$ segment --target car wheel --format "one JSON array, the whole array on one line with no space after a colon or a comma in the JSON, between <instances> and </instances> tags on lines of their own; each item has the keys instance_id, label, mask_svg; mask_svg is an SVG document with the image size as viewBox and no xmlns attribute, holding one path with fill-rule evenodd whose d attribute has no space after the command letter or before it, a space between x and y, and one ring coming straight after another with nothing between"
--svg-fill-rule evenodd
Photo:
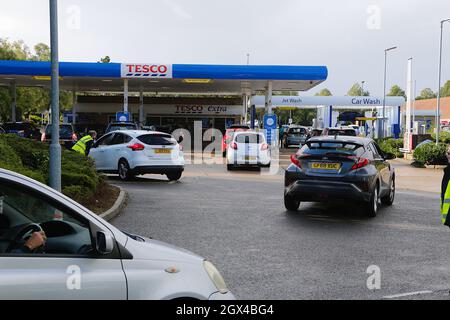
<instances>
[{"instance_id":1,"label":"car wheel","mask_svg":"<svg viewBox=\"0 0 450 320\"><path fill-rule=\"evenodd\" d=\"M285 194L284 197L284 202L285 208L289 211L294 211L294 212L298 211L300 205L300 201L293 198L292 197Z\"/></svg>"},{"instance_id":2,"label":"car wheel","mask_svg":"<svg viewBox=\"0 0 450 320\"><path fill-rule=\"evenodd\" d=\"M395 177L393 177L391 182L390 185L390 190L388 195L384 197L381 198L381 202L385 205L391 206L394 202L395 196Z\"/></svg>"},{"instance_id":3,"label":"car wheel","mask_svg":"<svg viewBox=\"0 0 450 320\"><path fill-rule=\"evenodd\" d=\"M227 164L227 169L228 171L232 171L234 169L234 165L230 164Z\"/></svg>"},{"instance_id":4,"label":"car wheel","mask_svg":"<svg viewBox=\"0 0 450 320\"><path fill-rule=\"evenodd\" d=\"M376 186L373 191L369 202L365 203L364 209L368 216L373 218L377 216L379 200L378 197L379 193L378 192L378 186Z\"/></svg>"},{"instance_id":5,"label":"car wheel","mask_svg":"<svg viewBox=\"0 0 450 320\"><path fill-rule=\"evenodd\" d=\"M171 181L177 181L181 178L182 174L182 171L179 171L175 172L167 173L166 175L170 182Z\"/></svg>"},{"instance_id":6,"label":"car wheel","mask_svg":"<svg viewBox=\"0 0 450 320\"><path fill-rule=\"evenodd\" d=\"M131 171L129 165L127 161L123 159L122 158L119 162L118 167L118 171L119 177L120 179L125 181L130 179L132 176Z\"/></svg>"}]
</instances>

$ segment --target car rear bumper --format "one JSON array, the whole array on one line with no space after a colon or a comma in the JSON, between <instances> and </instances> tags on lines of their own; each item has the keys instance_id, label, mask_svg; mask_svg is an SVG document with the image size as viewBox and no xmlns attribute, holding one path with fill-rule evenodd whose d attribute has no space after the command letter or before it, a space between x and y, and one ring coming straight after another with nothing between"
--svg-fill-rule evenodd
<instances>
[{"instance_id":1,"label":"car rear bumper","mask_svg":"<svg viewBox=\"0 0 450 320\"><path fill-rule=\"evenodd\" d=\"M172 166L160 165L154 165L150 166L138 166L134 168L131 170L133 174L165 174L175 172L183 172L184 170L184 166L180 166L176 165Z\"/></svg>"},{"instance_id":2,"label":"car rear bumper","mask_svg":"<svg viewBox=\"0 0 450 320\"><path fill-rule=\"evenodd\" d=\"M341 200L353 200L359 202L363 202L370 201L371 196L370 192L365 192L352 183L346 182L323 181L307 180L297 180L287 187L285 189L285 194L298 200L308 202L321 202Z\"/></svg>"}]
</instances>

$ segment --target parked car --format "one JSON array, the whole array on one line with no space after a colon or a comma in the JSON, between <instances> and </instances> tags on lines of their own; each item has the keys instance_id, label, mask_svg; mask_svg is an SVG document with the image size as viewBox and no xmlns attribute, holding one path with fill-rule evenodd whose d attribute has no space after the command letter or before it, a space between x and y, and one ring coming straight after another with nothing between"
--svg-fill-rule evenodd
<instances>
[{"instance_id":1,"label":"parked car","mask_svg":"<svg viewBox=\"0 0 450 320\"><path fill-rule=\"evenodd\" d=\"M107 127L105 131L105 134L115 131L124 130L139 130L139 128L138 124L131 122L111 122Z\"/></svg>"},{"instance_id":2,"label":"parked car","mask_svg":"<svg viewBox=\"0 0 450 320\"><path fill-rule=\"evenodd\" d=\"M78 136L75 131L72 124L60 124L59 127L60 143L68 148L71 148L78 140ZM46 126L44 133L42 133L41 140L42 142L46 142L50 143L52 140L52 125L50 124Z\"/></svg>"},{"instance_id":3,"label":"parked car","mask_svg":"<svg viewBox=\"0 0 450 320\"><path fill-rule=\"evenodd\" d=\"M333 127L329 128L325 128L322 133L323 136L357 136L357 134L356 130L350 127Z\"/></svg>"},{"instance_id":4,"label":"parked car","mask_svg":"<svg viewBox=\"0 0 450 320\"><path fill-rule=\"evenodd\" d=\"M343 136L332 137L328 136L312 137L296 154L291 156L291 164L285 172L285 182L284 203L287 210L297 211L302 201L309 202L322 202L334 200L341 200L352 201L356 203L362 203L365 211L370 217L376 217L379 205L379 199L385 205L393 205L395 193L395 173L394 169L387 160L394 159L396 155L390 154L385 154L372 139L366 138Z\"/></svg>"},{"instance_id":5,"label":"parked car","mask_svg":"<svg viewBox=\"0 0 450 320\"><path fill-rule=\"evenodd\" d=\"M307 128L308 127L298 126L291 126L284 132L282 142L283 140L283 147L285 148L289 148L289 146L293 145L298 146L296 147L301 146L306 143L309 137L309 132Z\"/></svg>"},{"instance_id":6,"label":"parked car","mask_svg":"<svg viewBox=\"0 0 450 320\"><path fill-rule=\"evenodd\" d=\"M33 123L25 122L10 122L8 123L4 123L3 125L3 129L9 134L15 134L21 137L26 138L38 140L41 138L41 132L39 128L35 125Z\"/></svg>"},{"instance_id":7,"label":"parked car","mask_svg":"<svg viewBox=\"0 0 450 320\"><path fill-rule=\"evenodd\" d=\"M106 134L94 143L90 151L90 156L94 159L97 170L102 172L119 174L120 179L127 180L136 175L147 174L159 174L166 175L169 180L175 181L180 179L184 170L185 160L179 144L183 140L176 141L172 135L160 132L156 132L139 130L125 130L121 131L116 131Z\"/></svg>"},{"instance_id":8,"label":"parked car","mask_svg":"<svg viewBox=\"0 0 450 320\"><path fill-rule=\"evenodd\" d=\"M322 129L312 129L310 132L310 138L318 136L321 136L323 131Z\"/></svg>"},{"instance_id":9,"label":"parked car","mask_svg":"<svg viewBox=\"0 0 450 320\"><path fill-rule=\"evenodd\" d=\"M247 125L233 124L226 129L225 134L222 139L222 151L223 157L226 157L226 153L228 146L232 139L235 132L241 131L245 131L250 130L250 127Z\"/></svg>"},{"instance_id":10,"label":"parked car","mask_svg":"<svg viewBox=\"0 0 450 320\"><path fill-rule=\"evenodd\" d=\"M232 170L238 166L248 166L269 167L271 162L270 149L266 141L265 135L263 133L254 131L247 131L239 132L234 132L234 133L227 150L227 170Z\"/></svg>"},{"instance_id":11,"label":"parked car","mask_svg":"<svg viewBox=\"0 0 450 320\"><path fill-rule=\"evenodd\" d=\"M219 272L212 263L195 254L155 240L123 232L79 204L51 188L34 180L10 171L0 169L0 192L2 201L0 223L0 300L6 300L132 300L152 300L201 299L218 300L235 299ZM24 238L31 233L45 231L47 239L44 245L30 253L17 253L24 245Z\"/></svg>"}]
</instances>

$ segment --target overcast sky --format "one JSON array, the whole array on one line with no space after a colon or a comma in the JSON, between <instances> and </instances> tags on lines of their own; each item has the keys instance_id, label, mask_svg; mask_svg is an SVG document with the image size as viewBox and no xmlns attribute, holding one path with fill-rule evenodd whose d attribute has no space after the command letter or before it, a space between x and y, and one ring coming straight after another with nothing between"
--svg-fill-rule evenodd
<instances>
[{"instance_id":1,"label":"overcast sky","mask_svg":"<svg viewBox=\"0 0 450 320\"><path fill-rule=\"evenodd\" d=\"M414 71L418 92L425 86L437 90L437 73L440 21L450 17L450 0L313 0L225 0L59 0L59 39L61 61L96 61L107 54L116 62L202 63L207 64L246 64L246 54L250 52L250 64L291 65L326 65L329 70L329 79L306 94L313 94L326 86L335 95L345 95L354 82L366 81L365 87L374 95L382 95L383 87L384 49L393 46L398 46L397 50L390 52L388 62L388 87L398 83L405 90L407 58L414 57ZM23 39L30 47L39 42L49 43L49 25L48 0L2 0L0 15L0 36L14 40ZM450 79L450 22L446 27L444 35L443 79Z\"/></svg>"}]
</instances>

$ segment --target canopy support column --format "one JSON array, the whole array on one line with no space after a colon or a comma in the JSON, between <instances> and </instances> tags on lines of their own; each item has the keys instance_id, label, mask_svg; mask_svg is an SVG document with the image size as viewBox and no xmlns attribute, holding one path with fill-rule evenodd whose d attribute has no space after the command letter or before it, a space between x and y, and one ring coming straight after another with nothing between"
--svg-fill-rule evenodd
<instances>
[{"instance_id":1,"label":"canopy support column","mask_svg":"<svg viewBox=\"0 0 450 320\"><path fill-rule=\"evenodd\" d=\"M11 107L11 122L16 122L16 117L17 99L17 91L16 84L15 80L11 82L10 90L12 98Z\"/></svg>"},{"instance_id":2,"label":"canopy support column","mask_svg":"<svg viewBox=\"0 0 450 320\"><path fill-rule=\"evenodd\" d=\"M72 124L74 125L76 124L77 110L76 112L77 104L77 95L76 90L73 90L72 93L73 106L72 107Z\"/></svg>"},{"instance_id":3,"label":"canopy support column","mask_svg":"<svg viewBox=\"0 0 450 320\"><path fill-rule=\"evenodd\" d=\"M128 113L128 106L129 94L128 79L124 79L124 102L123 111L126 113Z\"/></svg>"},{"instance_id":4,"label":"canopy support column","mask_svg":"<svg viewBox=\"0 0 450 320\"><path fill-rule=\"evenodd\" d=\"M265 106L265 113L268 114L272 114L272 93L273 85L272 81L268 81L266 87Z\"/></svg>"},{"instance_id":5,"label":"canopy support column","mask_svg":"<svg viewBox=\"0 0 450 320\"><path fill-rule=\"evenodd\" d=\"M142 125L146 124L145 123L144 106L144 97L143 90L141 87L140 92L140 96L139 113L139 123Z\"/></svg>"}]
</instances>

